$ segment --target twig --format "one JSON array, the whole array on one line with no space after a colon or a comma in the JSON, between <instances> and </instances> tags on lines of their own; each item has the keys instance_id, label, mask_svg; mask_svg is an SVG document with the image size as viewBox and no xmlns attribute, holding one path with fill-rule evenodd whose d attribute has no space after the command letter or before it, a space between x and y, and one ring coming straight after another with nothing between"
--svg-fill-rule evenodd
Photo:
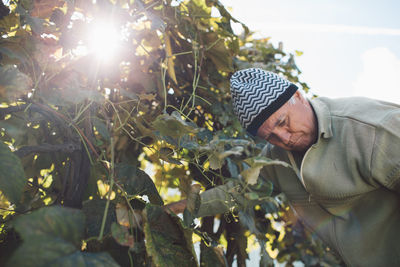
<instances>
[{"instance_id":1,"label":"twig","mask_svg":"<svg viewBox=\"0 0 400 267\"><path fill-rule=\"evenodd\" d=\"M33 183L28 181L28 184L32 186L42 190L46 192L47 193L51 193L53 192L49 191L49 189L45 188L41 185L36 183Z\"/></svg>"},{"instance_id":2,"label":"twig","mask_svg":"<svg viewBox=\"0 0 400 267\"><path fill-rule=\"evenodd\" d=\"M110 169L109 186L109 190L108 192L106 205L104 211L102 222L99 235L98 240L102 240L104 232L105 225L107 217L109 207L111 196L112 191L114 183L114 161L115 157L114 146L114 139L112 135L110 139L111 153L111 160Z\"/></svg>"}]
</instances>

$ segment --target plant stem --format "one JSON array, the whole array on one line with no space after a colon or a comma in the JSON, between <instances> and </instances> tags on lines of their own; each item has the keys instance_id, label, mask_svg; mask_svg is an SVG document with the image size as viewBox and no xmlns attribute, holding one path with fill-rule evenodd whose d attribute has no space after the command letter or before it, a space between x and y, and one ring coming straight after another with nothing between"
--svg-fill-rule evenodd
<instances>
[{"instance_id":1,"label":"plant stem","mask_svg":"<svg viewBox=\"0 0 400 267\"><path fill-rule=\"evenodd\" d=\"M98 240L102 240L103 238L104 230L108 212L111 196L112 191L114 183L114 167L115 163L114 160L115 156L114 149L114 139L112 135L110 139L111 153L111 162L110 166L109 185L109 190L108 192L106 205L104 211L102 222L99 235Z\"/></svg>"}]
</instances>

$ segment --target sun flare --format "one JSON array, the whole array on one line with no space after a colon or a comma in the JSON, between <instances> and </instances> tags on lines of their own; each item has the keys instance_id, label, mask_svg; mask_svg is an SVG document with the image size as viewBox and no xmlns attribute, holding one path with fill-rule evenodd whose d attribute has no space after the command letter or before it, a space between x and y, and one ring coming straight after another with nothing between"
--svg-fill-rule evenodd
<instances>
[{"instance_id":1,"label":"sun flare","mask_svg":"<svg viewBox=\"0 0 400 267\"><path fill-rule=\"evenodd\" d=\"M121 42L121 31L119 31L117 27L110 23L102 22L97 22L91 29L89 33L88 46L89 51L94 53L97 57L103 60L108 60L112 58L116 55L118 48Z\"/></svg>"}]
</instances>

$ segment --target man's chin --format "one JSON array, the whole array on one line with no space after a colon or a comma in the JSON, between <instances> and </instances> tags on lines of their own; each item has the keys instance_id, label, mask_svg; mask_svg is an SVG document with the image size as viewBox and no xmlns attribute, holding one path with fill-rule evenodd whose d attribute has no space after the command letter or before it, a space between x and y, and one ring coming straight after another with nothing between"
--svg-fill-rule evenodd
<instances>
[{"instance_id":1,"label":"man's chin","mask_svg":"<svg viewBox=\"0 0 400 267\"><path fill-rule=\"evenodd\" d=\"M304 138L300 137L290 146L286 148L286 150L300 152L305 152L311 145L306 144L302 141L304 141Z\"/></svg>"},{"instance_id":2,"label":"man's chin","mask_svg":"<svg viewBox=\"0 0 400 267\"><path fill-rule=\"evenodd\" d=\"M297 152L301 152L305 153L311 146L312 145L304 144L296 144L286 149L287 150Z\"/></svg>"}]
</instances>

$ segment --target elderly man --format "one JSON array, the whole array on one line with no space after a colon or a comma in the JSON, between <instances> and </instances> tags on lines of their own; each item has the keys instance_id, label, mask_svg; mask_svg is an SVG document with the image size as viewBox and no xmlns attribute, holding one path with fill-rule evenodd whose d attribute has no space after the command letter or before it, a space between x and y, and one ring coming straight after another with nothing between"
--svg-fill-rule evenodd
<instances>
[{"instance_id":1,"label":"elderly man","mask_svg":"<svg viewBox=\"0 0 400 267\"><path fill-rule=\"evenodd\" d=\"M236 72L231 78L231 90L234 109L242 125L250 133L269 141L264 154L270 158L283 160L291 164L293 168L286 168L280 165L263 167L259 179L269 179L278 190L285 194L293 211L306 227L315 232L332 248L339 254L348 266L400 266L400 105L364 98L329 99L322 97L308 101L298 90L296 86L278 75L259 69L252 68ZM199 213L200 216L210 215L228 210L234 203L228 201L223 204L217 199L226 199L226 194L233 185L229 184L206 191L201 195L202 203Z\"/></svg>"}]
</instances>

